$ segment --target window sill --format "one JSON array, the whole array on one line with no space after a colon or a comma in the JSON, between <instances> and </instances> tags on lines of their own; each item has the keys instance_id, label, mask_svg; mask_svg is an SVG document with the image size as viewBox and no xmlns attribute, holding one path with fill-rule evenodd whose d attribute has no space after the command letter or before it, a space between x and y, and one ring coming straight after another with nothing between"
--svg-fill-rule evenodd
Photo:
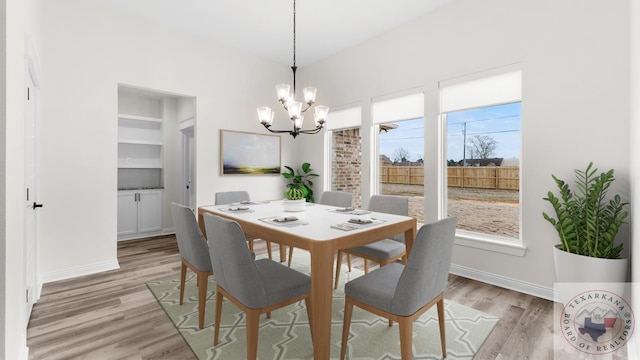
<instances>
[{"instance_id":1,"label":"window sill","mask_svg":"<svg viewBox=\"0 0 640 360\"><path fill-rule=\"evenodd\" d=\"M462 246L481 249L498 253L501 253L509 255L523 257L527 248L516 239L473 232L462 230L457 230L455 244Z\"/></svg>"}]
</instances>

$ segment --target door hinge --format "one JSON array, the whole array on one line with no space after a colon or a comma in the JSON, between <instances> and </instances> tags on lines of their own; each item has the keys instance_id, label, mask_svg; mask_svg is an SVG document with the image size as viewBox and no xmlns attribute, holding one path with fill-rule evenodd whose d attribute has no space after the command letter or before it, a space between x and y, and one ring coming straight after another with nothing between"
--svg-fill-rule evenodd
<instances>
[{"instance_id":1,"label":"door hinge","mask_svg":"<svg viewBox=\"0 0 640 360\"><path fill-rule=\"evenodd\" d=\"M31 287L28 287L26 290L26 303L30 303L31 293Z\"/></svg>"}]
</instances>

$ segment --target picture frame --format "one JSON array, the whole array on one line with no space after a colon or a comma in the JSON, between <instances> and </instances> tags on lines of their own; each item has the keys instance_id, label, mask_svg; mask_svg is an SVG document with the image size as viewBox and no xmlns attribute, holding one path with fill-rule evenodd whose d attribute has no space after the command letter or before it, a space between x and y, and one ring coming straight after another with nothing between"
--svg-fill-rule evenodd
<instances>
[{"instance_id":1,"label":"picture frame","mask_svg":"<svg viewBox=\"0 0 640 360\"><path fill-rule=\"evenodd\" d=\"M221 175L280 175L281 171L281 140L280 136L274 135L254 133L230 130L220 130L220 171Z\"/></svg>"}]
</instances>

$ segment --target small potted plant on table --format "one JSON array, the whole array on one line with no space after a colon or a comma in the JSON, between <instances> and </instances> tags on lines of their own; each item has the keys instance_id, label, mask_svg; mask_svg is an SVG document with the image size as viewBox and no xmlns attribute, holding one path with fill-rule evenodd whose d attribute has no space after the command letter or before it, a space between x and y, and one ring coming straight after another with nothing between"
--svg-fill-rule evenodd
<instances>
[{"instance_id":1,"label":"small potted plant on table","mask_svg":"<svg viewBox=\"0 0 640 360\"><path fill-rule=\"evenodd\" d=\"M316 177L319 175L314 173L309 163L302 163L301 169L294 171L290 166L283 166L288 170L281 175L286 179L292 181L288 184L284 193L286 198L284 204L286 211L303 211L305 206L305 202L314 202L313 191L313 183L310 179L310 177Z\"/></svg>"}]
</instances>

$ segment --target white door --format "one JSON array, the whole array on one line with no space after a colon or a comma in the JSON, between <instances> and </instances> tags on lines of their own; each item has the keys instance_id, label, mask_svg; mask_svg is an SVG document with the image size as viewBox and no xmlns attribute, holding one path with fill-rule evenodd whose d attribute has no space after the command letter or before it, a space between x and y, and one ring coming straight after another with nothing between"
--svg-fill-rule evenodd
<instances>
[{"instance_id":1,"label":"white door","mask_svg":"<svg viewBox=\"0 0 640 360\"><path fill-rule=\"evenodd\" d=\"M181 180L181 203L193 209L195 208L195 141L193 121L190 121L188 126L180 128L180 137L181 141L179 158L181 162L180 166L182 179Z\"/></svg>"},{"instance_id":2,"label":"white door","mask_svg":"<svg viewBox=\"0 0 640 360\"><path fill-rule=\"evenodd\" d=\"M37 156L38 142L38 125L36 113L37 105L37 89L35 85L34 75L30 69L31 67L27 66L26 76L25 103L24 135L25 137L24 145L25 167L25 191L24 195L25 203L24 213L25 223L25 262L25 283L26 319L29 319L34 302L38 299L37 261L38 257L38 209L43 206L38 203L37 191L38 189L38 160Z\"/></svg>"}]
</instances>

